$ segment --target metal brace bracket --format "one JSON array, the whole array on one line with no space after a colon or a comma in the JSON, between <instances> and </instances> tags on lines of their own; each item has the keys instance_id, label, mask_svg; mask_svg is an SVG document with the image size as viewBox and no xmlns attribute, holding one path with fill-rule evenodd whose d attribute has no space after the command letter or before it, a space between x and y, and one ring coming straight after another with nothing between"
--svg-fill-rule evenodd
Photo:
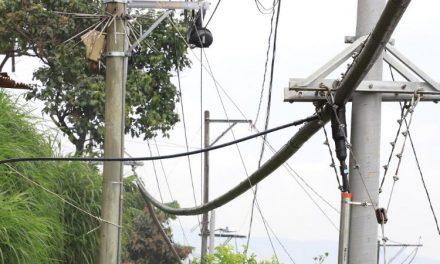
<instances>
[{"instance_id":1,"label":"metal brace bracket","mask_svg":"<svg viewBox=\"0 0 440 264\"><path fill-rule=\"evenodd\" d=\"M379 81L363 80L359 85L355 92L374 93L378 93L382 94L382 101L390 101L411 100L415 93L421 94L420 101L440 101L440 90L437 90L427 82L417 82L413 81L407 82L393 81ZM312 82L309 86L306 87L300 86L304 79L291 78L289 82L289 87L285 88L284 95L284 101L289 102L302 102L325 101L326 99L325 95L328 89L323 87L332 87L336 80L334 79L323 79Z\"/></svg>"},{"instance_id":2,"label":"metal brace bracket","mask_svg":"<svg viewBox=\"0 0 440 264\"><path fill-rule=\"evenodd\" d=\"M106 57L127 57L131 54L124 52L112 51L114 52L108 52L103 55Z\"/></svg>"},{"instance_id":3,"label":"metal brace bracket","mask_svg":"<svg viewBox=\"0 0 440 264\"><path fill-rule=\"evenodd\" d=\"M371 206L376 206L372 203L366 202L367 201L362 202L350 201L346 201L344 202L350 205L354 205L366 207Z\"/></svg>"}]
</instances>

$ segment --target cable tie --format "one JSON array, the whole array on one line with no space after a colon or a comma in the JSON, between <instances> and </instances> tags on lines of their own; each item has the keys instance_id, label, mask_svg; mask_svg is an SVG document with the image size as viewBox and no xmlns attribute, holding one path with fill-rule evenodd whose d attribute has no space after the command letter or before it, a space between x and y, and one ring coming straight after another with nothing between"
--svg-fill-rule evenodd
<instances>
[{"instance_id":1,"label":"cable tie","mask_svg":"<svg viewBox=\"0 0 440 264\"><path fill-rule=\"evenodd\" d=\"M408 133L408 131L404 131L403 130L402 135L406 137Z\"/></svg>"},{"instance_id":2,"label":"cable tie","mask_svg":"<svg viewBox=\"0 0 440 264\"><path fill-rule=\"evenodd\" d=\"M388 169L388 165L383 165L383 167L386 171Z\"/></svg>"},{"instance_id":3,"label":"cable tie","mask_svg":"<svg viewBox=\"0 0 440 264\"><path fill-rule=\"evenodd\" d=\"M352 167L355 169L360 169L360 165L358 164L356 164Z\"/></svg>"},{"instance_id":4,"label":"cable tie","mask_svg":"<svg viewBox=\"0 0 440 264\"><path fill-rule=\"evenodd\" d=\"M393 178L394 181L398 181L399 179L400 178L396 175L394 175Z\"/></svg>"},{"instance_id":5,"label":"cable tie","mask_svg":"<svg viewBox=\"0 0 440 264\"><path fill-rule=\"evenodd\" d=\"M390 144L393 148L395 146L395 142L390 142Z\"/></svg>"},{"instance_id":6,"label":"cable tie","mask_svg":"<svg viewBox=\"0 0 440 264\"><path fill-rule=\"evenodd\" d=\"M400 159L402 158L402 153L398 153L397 155L396 153L396 157Z\"/></svg>"},{"instance_id":7,"label":"cable tie","mask_svg":"<svg viewBox=\"0 0 440 264\"><path fill-rule=\"evenodd\" d=\"M397 120L397 122L399 125L402 124L402 119L398 119L400 120Z\"/></svg>"},{"instance_id":8,"label":"cable tie","mask_svg":"<svg viewBox=\"0 0 440 264\"><path fill-rule=\"evenodd\" d=\"M328 146L329 144L328 140L325 140L323 143L323 144Z\"/></svg>"}]
</instances>

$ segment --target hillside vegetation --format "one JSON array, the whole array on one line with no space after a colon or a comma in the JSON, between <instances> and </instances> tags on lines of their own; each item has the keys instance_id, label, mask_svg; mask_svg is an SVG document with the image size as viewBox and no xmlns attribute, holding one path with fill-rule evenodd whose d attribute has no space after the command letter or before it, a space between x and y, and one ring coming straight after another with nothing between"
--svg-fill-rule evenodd
<instances>
[{"instance_id":1,"label":"hillside vegetation","mask_svg":"<svg viewBox=\"0 0 440 264\"><path fill-rule=\"evenodd\" d=\"M99 250L99 220L76 208L72 204L95 216L100 216L101 176L96 167L85 163L71 162L24 162L0 165L0 263L96 263ZM132 182L133 176L124 182L125 189L123 234L123 250L122 255L124 263L152 263L153 259L167 261L171 255L160 236L157 227L152 226L148 211L144 210L145 205ZM37 131L31 118L21 109L17 109L7 95L0 91L0 159L21 157L54 156L48 137ZM176 246L182 259L191 252L191 248ZM170 216L159 214L162 223L167 227ZM169 227L165 230L171 238L172 233Z\"/></svg>"}]
</instances>

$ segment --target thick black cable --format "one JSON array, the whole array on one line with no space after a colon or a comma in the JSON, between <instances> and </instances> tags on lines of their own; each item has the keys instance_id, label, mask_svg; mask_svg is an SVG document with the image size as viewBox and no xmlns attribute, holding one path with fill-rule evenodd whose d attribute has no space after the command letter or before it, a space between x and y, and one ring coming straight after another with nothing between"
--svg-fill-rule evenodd
<instances>
[{"instance_id":1,"label":"thick black cable","mask_svg":"<svg viewBox=\"0 0 440 264\"><path fill-rule=\"evenodd\" d=\"M161 156L141 157L115 158L110 158L100 157L96 158L84 157L35 157L13 158L5 159L0 161L0 165L10 163L25 162L48 161L98 161L107 162L138 161L147 161L176 158L186 156L194 155L223 148L239 143L270 133L287 128L294 126L300 125L304 123L313 121L318 119L318 115L312 115L312 116L302 119L283 125L261 132L219 145L209 147L203 149Z\"/></svg>"}]
</instances>

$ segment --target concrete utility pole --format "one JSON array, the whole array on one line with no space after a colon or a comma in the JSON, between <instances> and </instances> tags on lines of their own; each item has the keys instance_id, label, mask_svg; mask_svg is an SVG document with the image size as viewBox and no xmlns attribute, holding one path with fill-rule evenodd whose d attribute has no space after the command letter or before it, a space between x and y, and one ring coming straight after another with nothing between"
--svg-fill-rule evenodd
<instances>
[{"instance_id":1,"label":"concrete utility pole","mask_svg":"<svg viewBox=\"0 0 440 264\"><path fill-rule=\"evenodd\" d=\"M106 11L116 17L107 29L107 37L105 53L106 57L105 98L105 121L104 144L104 157L109 158L124 157L124 152L123 142L125 122L124 123L125 88L127 65L127 58L125 52L127 49L126 23L124 19L126 12L126 5L123 1L111 0L106 2ZM104 162L103 174L102 207L101 217L104 221L101 224L101 229L100 238L101 238L99 263L104 264L120 263L120 255L122 223L121 219L122 207L122 175L123 166L122 162Z\"/></svg>"},{"instance_id":2,"label":"concrete utility pole","mask_svg":"<svg viewBox=\"0 0 440 264\"><path fill-rule=\"evenodd\" d=\"M202 238L201 249L201 264L206 263L205 258L207 251L207 243L209 234L208 227L209 220L208 219L208 211L202 215L202 227L201 234ZM209 153L208 151L204 153L204 169L203 200L203 204L209 203ZM210 119L209 111L204 111L204 148L209 147L209 140L210 142L209 135L210 130L209 127L209 117ZM213 232L213 230L210 231Z\"/></svg>"},{"instance_id":3,"label":"concrete utility pole","mask_svg":"<svg viewBox=\"0 0 440 264\"><path fill-rule=\"evenodd\" d=\"M379 198L380 156L381 116L381 109L382 95L379 93L363 93L359 92L352 95L352 105L351 142L353 146L353 152L356 158L350 157L350 188L352 195L352 200L360 202L371 202L377 205ZM374 210L371 206L352 206L351 211L350 231L349 240L349 263L364 264L376 264L377 258L377 246L378 226ZM386 0L358 0L357 17L356 38L369 34L374 28L386 4ZM382 81L383 63L382 55L375 64L363 80L373 80ZM355 165L359 165L359 171L353 168ZM358 174L362 174L363 180Z\"/></svg>"},{"instance_id":4,"label":"concrete utility pole","mask_svg":"<svg viewBox=\"0 0 440 264\"><path fill-rule=\"evenodd\" d=\"M212 146L216 143L229 131L238 123L252 123L252 120L241 120L233 119L235 120L214 119L210 119L210 115L209 111L204 111L204 149ZM207 262L204 259L208 251L208 236L210 239L209 248L209 252L212 253L215 245L214 241L215 235L215 211L211 211L211 222L209 222L208 217L208 212L204 213L202 219L202 227L201 234L202 238L201 249L201 263L203 264ZM204 174L203 197L203 204L209 203L209 152L204 152ZM227 123L231 125L222 133L210 144L210 123ZM208 225L211 227L208 229Z\"/></svg>"}]
</instances>

